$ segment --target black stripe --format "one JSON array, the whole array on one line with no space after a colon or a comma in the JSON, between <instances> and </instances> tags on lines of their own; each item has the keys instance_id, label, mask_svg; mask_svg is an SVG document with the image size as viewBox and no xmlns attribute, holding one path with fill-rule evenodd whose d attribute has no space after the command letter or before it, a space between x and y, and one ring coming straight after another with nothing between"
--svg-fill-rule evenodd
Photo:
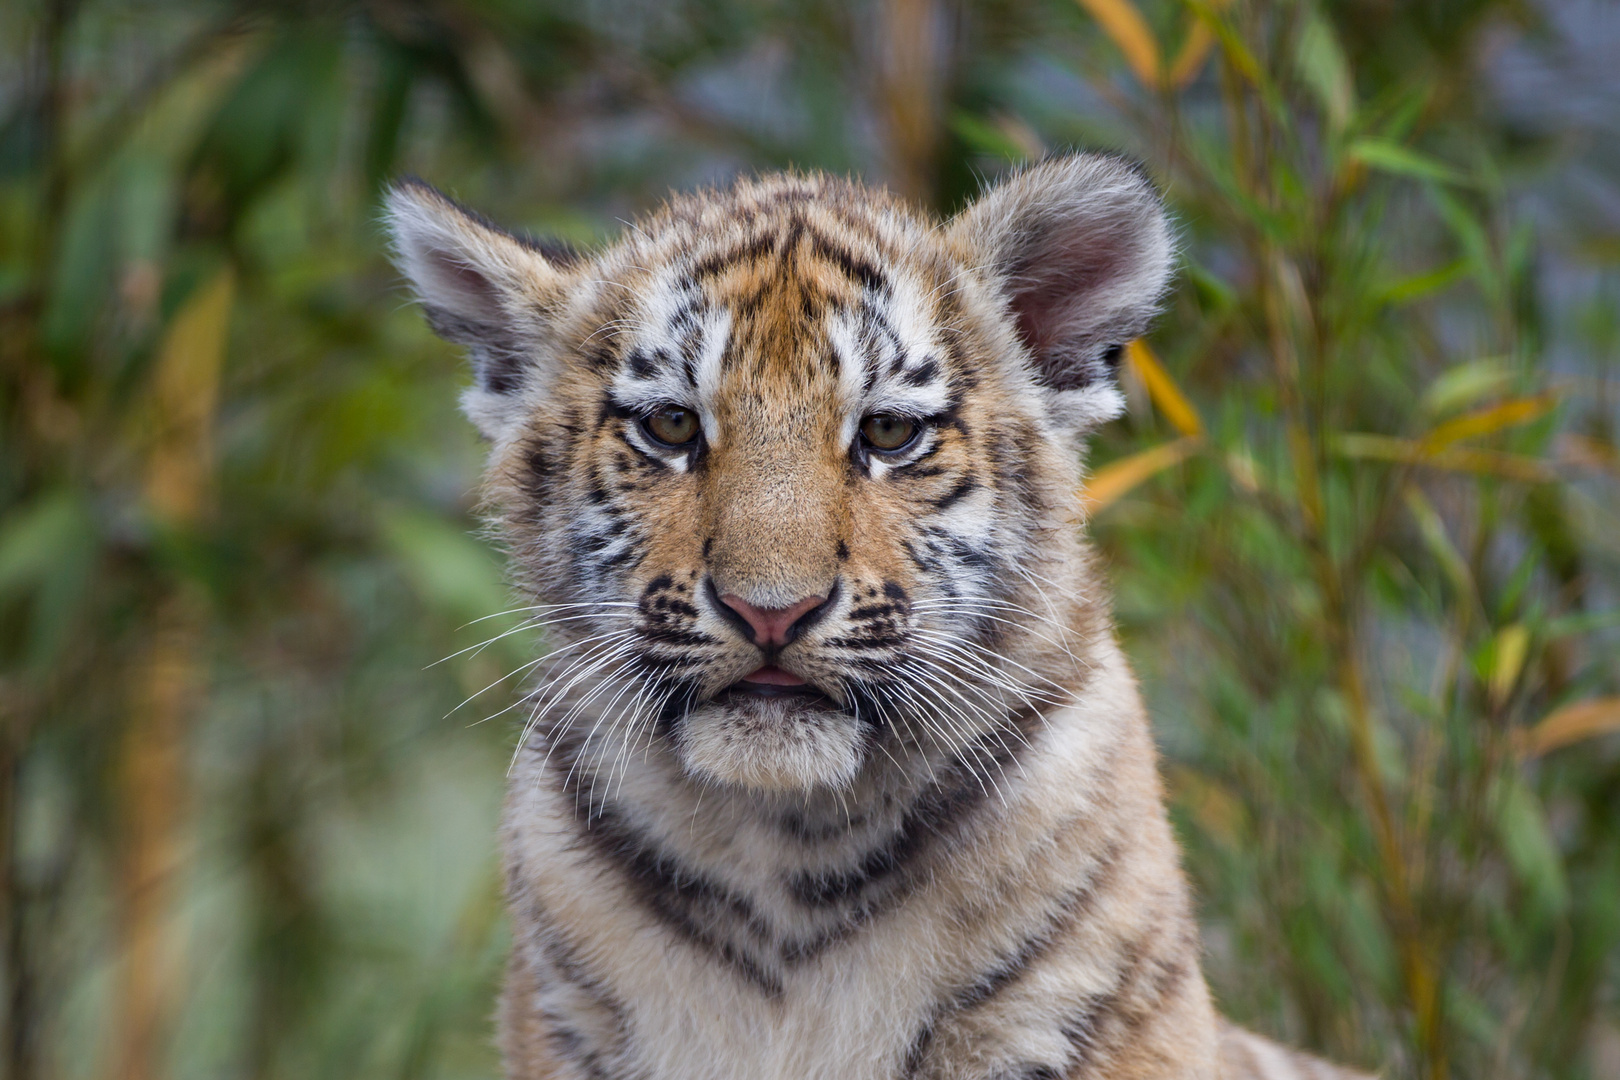
<instances>
[{"instance_id":1,"label":"black stripe","mask_svg":"<svg viewBox=\"0 0 1620 1080\"><path fill-rule=\"evenodd\" d=\"M813 229L806 229L806 235L810 238L811 249L814 255L830 263L846 276L863 287L882 294L890 293L890 285L886 277L875 265Z\"/></svg>"},{"instance_id":2,"label":"black stripe","mask_svg":"<svg viewBox=\"0 0 1620 1080\"><path fill-rule=\"evenodd\" d=\"M1183 914L1183 930L1166 955L1149 953L1142 942L1129 942L1122 948L1123 964L1120 978L1113 989L1105 993L1088 996L1077 1010L1061 1023L1059 1031L1074 1050L1078 1065L1085 1066L1097 1062L1110 1050L1133 1042L1144 1025L1160 1013L1161 1003L1170 990L1186 980L1196 965L1189 961L1196 953L1195 932Z\"/></svg>"},{"instance_id":3,"label":"black stripe","mask_svg":"<svg viewBox=\"0 0 1620 1080\"><path fill-rule=\"evenodd\" d=\"M687 272L689 277L698 280L717 275L726 269L742 261L756 259L775 249L780 236L777 232L765 231L730 249L707 256L691 266Z\"/></svg>"},{"instance_id":4,"label":"black stripe","mask_svg":"<svg viewBox=\"0 0 1620 1080\"><path fill-rule=\"evenodd\" d=\"M604 860L618 869L640 902L683 941L700 948L768 996L779 996L783 989L780 976L765 967L717 932L724 926L741 924L752 936L769 938L772 928L747 899L718 884L630 827L613 809L600 805L589 808L590 825L580 836ZM570 767L564 785L576 799L585 793L579 785L589 771Z\"/></svg>"},{"instance_id":5,"label":"black stripe","mask_svg":"<svg viewBox=\"0 0 1620 1080\"><path fill-rule=\"evenodd\" d=\"M1085 885L1066 894L1041 926L1023 938L1014 948L1003 953L970 984L936 1005L908 1046L904 1076L913 1076L941 1026L951 1018L985 1003L1016 982L1062 938L1064 934L1089 914L1097 897L1112 879L1122 853L1117 844L1107 849L1094 865L1090 877Z\"/></svg>"},{"instance_id":6,"label":"black stripe","mask_svg":"<svg viewBox=\"0 0 1620 1080\"><path fill-rule=\"evenodd\" d=\"M611 1018L614 1034L611 1047L592 1045L570 1022L572 1018L561 1016L549 1010L541 1012L537 1018L544 1027L553 1048L568 1061L584 1069L586 1077L607 1079L612 1074L600 1061L602 1053L622 1049L630 1031L629 1012L569 944L554 924L537 905L527 904L524 911L525 923L535 930L517 943L516 961L530 967L522 954L537 948L553 975L583 993L592 1005Z\"/></svg>"},{"instance_id":7,"label":"black stripe","mask_svg":"<svg viewBox=\"0 0 1620 1080\"><path fill-rule=\"evenodd\" d=\"M958 754L942 774L938 783L926 791L904 815L896 829L883 842L856 857L847 868L794 874L784 884L799 903L810 908L844 907L848 909L887 905L910 890L911 883L904 873L940 840L958 834L967 822L989 797L991 771L1003 773L1015 762L1019 750L1031 744L1027 737L1012 749L992 732L984 735Z\"/></svg>"},{"instance_id":8,"label":"black stripe","mask_svg":"<svg viewBox=\"0 0 1620 1080\"><path fill-rule=\"evenodd\" d=\"M483 388L497 394L506 394L518 388L529 361L527 352L516 337L500 326L473 322L439 307L423 305L424 315L431 328L442 338L468 347L478 381Z\"/></svg>"},{"instance_id":9,"label":"black stripe","mask_svg":"<svg viewBox=\"0 0 1620 1080\"><path fill-rule=\"evenodd\" d=\"M654 358L641 349L635 349L627 356L625 363L631 375L639 379L650 379L657 375L659 368Z\"/></svg>"},{"instance_id":10,"label":"black stripe","mask_svg":"<svg viewBox=\"0 0 1620 1080\"><path fill-rule=\"evenodd\" d=\"M904 373L901 380L911 386L920 388L933 381L939 375L939 367L937 362L931 358L917 367Z\"/></svg>"},{"instance_id":11,"label":"black stripe","mask_svg":"<svg viewBox=\"0 0 1620 1080\"><path fill-rule=\"evenodd\" d=\"M932 505L935 512L942 512L972 493L978 487L978 482L974 476L970 474L964 476L943 496L935 500Z\"/></svg>"}]
</instances>

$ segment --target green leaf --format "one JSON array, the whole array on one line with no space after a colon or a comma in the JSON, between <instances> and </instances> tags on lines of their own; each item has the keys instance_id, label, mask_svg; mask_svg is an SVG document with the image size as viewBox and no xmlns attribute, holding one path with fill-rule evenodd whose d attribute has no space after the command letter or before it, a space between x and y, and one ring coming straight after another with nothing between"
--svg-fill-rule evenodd
<instances>
[{"instance_id":1,"label":"green leaf","mask_svg":"<svg viewBox=\"0 0 1620 1080\"><path fill-rule=\"evenodd\" d=\"M1470 183L1466 177L1453 168L1411 149L1392 142L1374 138L1364 138L1353 143L1348 151L1349 156L1367 166L1387 173L1457 185Z\"/></svg>"},{"instance_id":2,"label":"green leaf","mask_svg":"<svg viewBox=\"0 0 1620 1080\"><path fill-rule=\"evenodd\" d=\"M1237 304L1237 293L1215 274L1189 256L1184 258L1183 265L1187 277L1197 291L1200 301L1218 313L1224 313L1233 309Z\"/></svg>"},{"instance_id":3,"label":"green leaf","mask_svg":"<svg viewBox=\"0 0 1620 1080\"><path fill-rule=\"evenodd\" d=\"M1468 206L1441 187L1433 186L1428 189L1428 196L1457 240L1470 267L1470 271L1487 298L1494 303L1504 302L1505 287L1486 228L1479 218Z\"/></svg>"},{"instance_id":4,"label":"green leaf","mask_svg":"<svg viewBox=\"0 0 1620 1080\"><path fill-rule=\"evenodd\" d=\"M1472 598L1476 592L1467 562L1453 543L1439 514L1426 497L1415 487L1408 487L1403 493L1408 508L1418 526L1425 544L1458 594L1464 598Z\"/></svg>"},{"instance_id":5,"label":"green leaf","mask_svg":"<svg viewBox=\"0 0 1620 1080\"><path fill-rule=\"evenodd\" d=\"M964 111L957 111L951 115L950 128L971 150L984 155L1003 158L1014 163L1022 163L1030 158L1027 149L992 122Z\"/></svg>"},{"instance_id":6,"label":"green leaf","mask_svg":"<svg viewBox=\"0 0 1620 1080\"><path fill-rule=\"evenodd\" d=\"M1330 22L1313 11L1307 17L1296 44L1295 63L1299 76L1317 96L1334 131L1342 131L1350 122L1355 112L1355 96L1353 76Z\"/></svg>"},{"instance_id":7,"label":"green leaf","mask_svg":"<svg viewBox=\"0 0 1620 1080\"><path fill-rule=\"evenodd\" d=\"M1512 387L1516 374L1506 357L1485 357L1454 366L1439 375L1425 392L1422 401L1425 411L1432 416L1441 416L1470 406L1486 398L1501 394Z\"/></svg>"},{"instance_id":8,"label":"green leaf","mask_svg":"<svg viewBox=\"0 0 1620 1080\"><path fill-rule=\"evenodd\" d=\"M36 669L50 662L62 645L89 587L99 543L98 529L88 506L78 491L63 489L42 496L32 504L0 520L0 599L23 599L30 603L29 631L24 648L25 664Z\"/></svg>"},{"instance_id":9,"label":"green leaf","mask_svg":"<svg viewBox=\"0 0 1620 1080\"><path fill-rule=\"evenodd\" d=\"M1568 908L1570 897L1562 856L1551 834L1539 799L1518 777L1508 777L1499 793L1497 825L1504 852L1517 877L1544 910L1558 914Z\"/></svg>"},{"instance_id":10,"label":"green leaf","mask_svg":"<svg viewBox=\"0 0 1620 1080\"><path fill-rule=\"evenodd\" d=\"M1391 283L1377 292L1375 302L1380 304L1401 305L1442 290L1468 274L1469 262L1460 259L1433 270L1409 276Z\"/></svg>"}]
</instances>

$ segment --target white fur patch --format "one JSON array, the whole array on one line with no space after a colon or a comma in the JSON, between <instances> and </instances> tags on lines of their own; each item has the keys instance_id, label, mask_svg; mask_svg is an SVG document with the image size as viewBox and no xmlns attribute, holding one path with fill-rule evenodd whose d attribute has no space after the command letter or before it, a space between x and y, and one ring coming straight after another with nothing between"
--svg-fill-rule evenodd
<instances>
[{"instance_id":1,"label":"white fur patch","mask_svg":"<svg viewBox=\"0 0 1620 1080\"><path fill-rule=\"evenodd\" d=\"M803 791L820 787L845 787L862 765L862 738L856 722L848 714L807 708L788 699L768 699L739 707L707 706L693 711L684 721L681 742L682 758L689 772L700 781L733 785L764 792Z\"/></svg>"}]
</instances>

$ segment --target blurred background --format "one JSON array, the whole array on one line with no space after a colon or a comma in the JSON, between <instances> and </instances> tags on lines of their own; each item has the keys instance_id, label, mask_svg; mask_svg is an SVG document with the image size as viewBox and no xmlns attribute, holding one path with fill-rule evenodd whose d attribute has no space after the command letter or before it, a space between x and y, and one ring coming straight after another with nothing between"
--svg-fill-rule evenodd
<instances>
[{"instance_id":1,"label":"blurred background","mask_svg":"<svg viewBox=\"0 0 1620 1080\"><path fill-rule=\"evenodd\" d=\"M489 1014L506 943L492 831L514 730L511 680L480 692L544 647L521 633L463 652L504 629L509 597L470 503L481 450L454 407L464 363L428 333L385 259L377 196L390 177L415 172L511 226L589 246L675 189L787 165L859 174L947 214L1017 162L1069 147L1118 149L1141 159L1167 192L1184 240L1183 270L1167 316L1124 366L1131 413L1097 438L1090 496L1126 643L1148 692L1208 944L1207 973L1223 1010L1244 1024L1398 1079L1620 1077L1620 7L1600 0L362 0L9 0L0 7L0 1065L7 1078L473 1078L496 1074Z\"/></svg>"}]
</instances>

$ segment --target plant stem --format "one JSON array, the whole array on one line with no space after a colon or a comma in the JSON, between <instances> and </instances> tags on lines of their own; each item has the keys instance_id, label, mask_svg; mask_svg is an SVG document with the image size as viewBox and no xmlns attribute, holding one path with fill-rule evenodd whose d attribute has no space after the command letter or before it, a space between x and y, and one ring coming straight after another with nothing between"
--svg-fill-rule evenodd
<instances>
[{"instance_id":1,"label":"plant stem","mask_svg":"<svg viewBox=\"0 0 1620 1080\"><path fill-rule=\"evenodd\" d=\"M1286 437L1300 505L1300 532L1309 550L1323 604L1323 620L1339 686L1347 708L1355 771L1367 803L1379 858L1380 880L1388 918L1397 943L1423 1074L1429 1080L1445 1080L1447 1065L1439 1013L1440 983L1416 908L1406 856L1380 764L1361 664L1356 610L1343 568L1335 562L1328 541L1327 510L1321 493L1326 429L1321 421L1314 423L1301 393L1299 360L1295 345L1301 325L1310 322L1309 303L1290 260L1272 248L1262 252L1264 305L1271 350L1285 416Z\"/></svg>"}]
</instances>

